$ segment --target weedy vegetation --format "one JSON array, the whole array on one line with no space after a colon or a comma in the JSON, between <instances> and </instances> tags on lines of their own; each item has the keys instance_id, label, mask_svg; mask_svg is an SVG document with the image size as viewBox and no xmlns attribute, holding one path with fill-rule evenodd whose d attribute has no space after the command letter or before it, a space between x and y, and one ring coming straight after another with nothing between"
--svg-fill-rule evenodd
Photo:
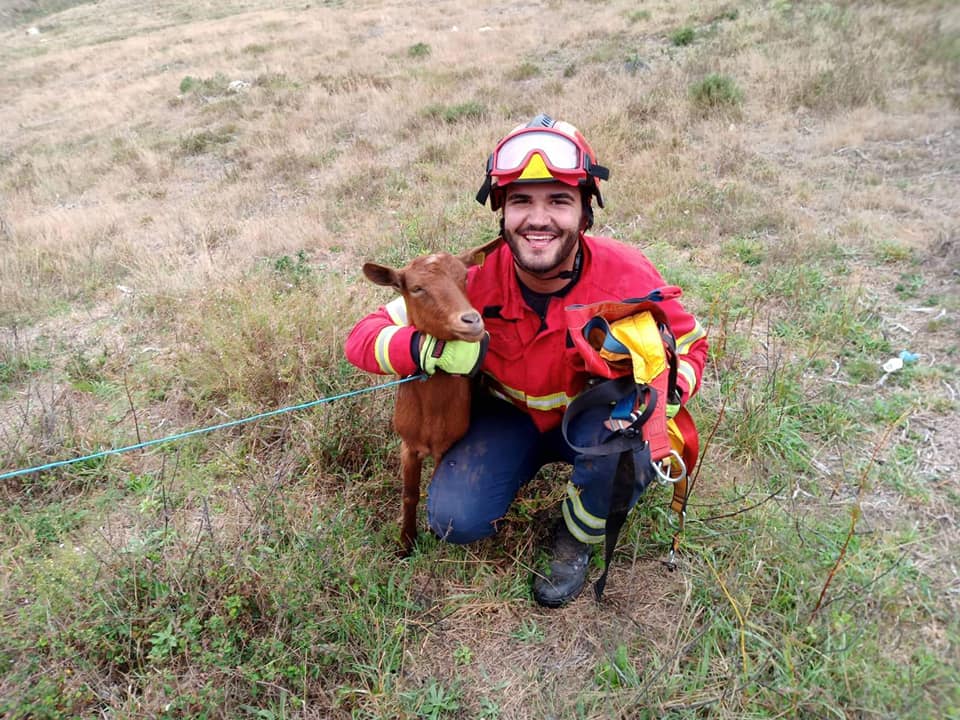
<instances>
[{"instance_id":1,"label":"weedy vegetation","mask_svg":"<svg viewBox=\"0 0 960 720\"><path fill-rule=\"evenodd\" d=\"M305 407L136 450L0 479L0 717L13 718L932 718L960 716L960 524L957 373L960 7L942 0L627 2L280 2L156 3L6 2L0 20L0 473L164 438L298 405ZM505 131L541 110L577 124L612 171L597 229L645 250L709 330L712 357L694 403L704 448L675 573L661 565L675 528L663 487L647 492L625 528L603 604L586 594L567 608L546 613L530 599L530 569L563 493L564 469L545 468L489 542L455 548L424 535L408 561L396 560L397 441L389 428L393 393L343 360L342 343L354 320L390 297L358 276L365 260L400 264L428 249L461 250L494 237L497 220L473 201L489 150Z\"/></svg>"}]
</instances>

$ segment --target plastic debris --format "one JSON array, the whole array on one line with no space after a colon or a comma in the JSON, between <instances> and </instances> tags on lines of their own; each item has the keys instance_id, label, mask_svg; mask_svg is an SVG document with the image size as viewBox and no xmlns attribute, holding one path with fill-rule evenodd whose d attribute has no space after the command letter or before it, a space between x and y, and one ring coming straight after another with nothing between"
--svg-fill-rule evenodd
<instances>
[{"instance_id":1,"label":"plastic debris","mask_svg":"<svg viewBox=\"0 0 960 720\"><path fill-rule=\"evenodd\" d=\"M900 357L896 357L888 360L882 365L882 369L887 373L891 373L902 369L904 362Z\"/></svg>"},{"instance_id":2,"label":"plastic debris","mask_svg":"<svg viewBox=\"0 0 960 720\"><path fill-rule=\"evenodd\" d=\"M899 353L899 357L903 362L908 364L916 362L919 358L919 355L911 352L907 350L903 350Z\"/></svg>"}]
</instances>

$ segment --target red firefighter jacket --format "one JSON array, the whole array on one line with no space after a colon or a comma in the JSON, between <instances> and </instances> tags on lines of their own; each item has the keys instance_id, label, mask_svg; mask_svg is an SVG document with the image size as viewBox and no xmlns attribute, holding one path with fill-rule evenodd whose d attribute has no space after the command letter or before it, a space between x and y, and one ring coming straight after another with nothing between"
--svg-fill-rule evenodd
<instances>
[{"instance_id":1,"label":"red firefighter jacket","mask_svg":"<svg viewBox=\"0 0 960 720\"><path fill-rule=\"evenodd\" d=\"M580 278L563 296L551 297L545 315L541 318L523 299L509 248L504 242L487 256L482 265L469 269L467 289L470 302L482 315L491 340L482 368L490 393L509 401L527 412L542 432L560 425L566 406L582 391L589 377L583 361L570 338L565 310L566 306L639 297L667 284L651 262L637 249L607 238L583 235L583 263ZM407 324L403 298L398 298L357 322L344 345L348 361L369 372L406 376L419 371L410 349L414 329ZM678 383L685 403L699 388L708 347L705 332L697 321L677 300L667 300L662 304L677 342L679 361Z\"/></svg>"}]
</instances>

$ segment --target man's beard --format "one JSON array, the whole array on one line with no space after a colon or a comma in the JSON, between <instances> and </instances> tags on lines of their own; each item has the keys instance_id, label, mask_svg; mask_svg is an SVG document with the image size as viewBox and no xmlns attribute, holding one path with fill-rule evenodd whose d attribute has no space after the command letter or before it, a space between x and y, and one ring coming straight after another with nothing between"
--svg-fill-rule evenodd
<instances>
[{"instance_id":1,"label":"man's beard","mask_svg":"<svg viewBox=\"0 0 960 720\"><path fill-rule=\"evenodd\" d=\"M552 229L547 230L558 237L550 243L548 253L535 254L522 236L525 232L536 232L529 228L522 228L517 234L504 229L504 238L512 252L515 264L519 269L537 277L541 277L557 269L570 257L577 245L579 238L579 232L575 231L560 232Z\"/></svg>"}]
</instances>

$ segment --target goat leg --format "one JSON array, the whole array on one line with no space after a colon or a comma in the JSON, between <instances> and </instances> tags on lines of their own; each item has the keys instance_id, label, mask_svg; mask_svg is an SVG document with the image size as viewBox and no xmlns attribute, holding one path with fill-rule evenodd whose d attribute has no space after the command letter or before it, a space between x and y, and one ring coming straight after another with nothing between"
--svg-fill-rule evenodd
<instances>
[{"instance_id":1,"label":"goat leg","mask_svg":"<svg viewBox=\"0 0 960 720\"><path fill-rule=\"evenodd\" d=\"M419 453L409 447L406 443L402 443L401 454L402 482L401 530L400 534L401 548L400 553L402 557L410 556L417 534L416 522L417 510L420 497L420 487L422 463L423 459Z\"/></svg>"}]
</instances>

